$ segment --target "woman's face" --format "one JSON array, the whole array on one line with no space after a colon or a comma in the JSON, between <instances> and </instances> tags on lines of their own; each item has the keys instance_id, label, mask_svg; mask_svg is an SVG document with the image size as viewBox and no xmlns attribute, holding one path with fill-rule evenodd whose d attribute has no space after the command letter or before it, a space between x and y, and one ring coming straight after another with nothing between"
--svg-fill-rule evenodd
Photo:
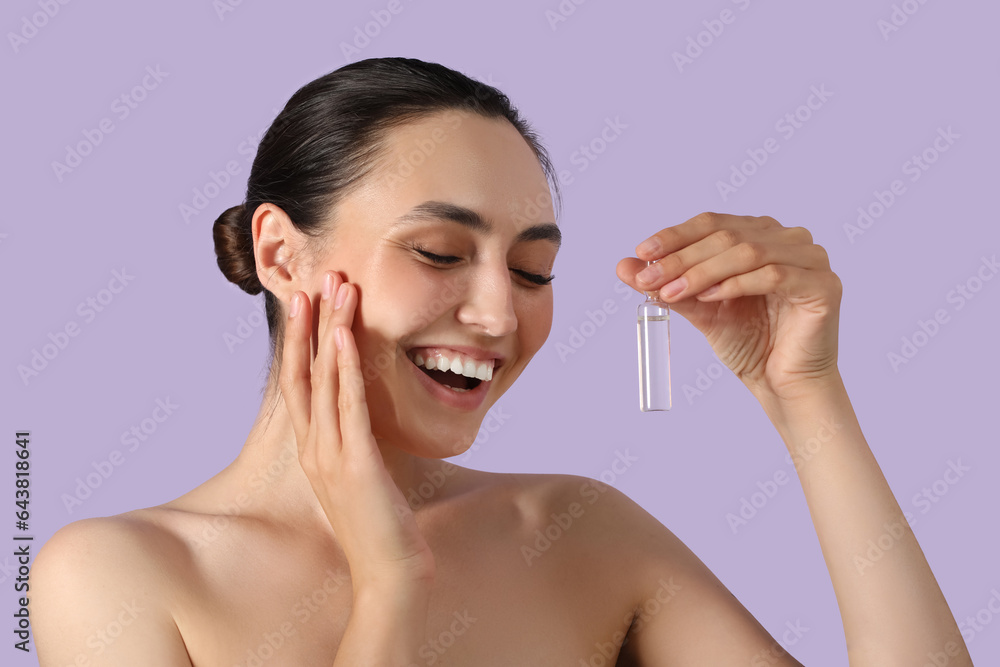
<instances>
[{"instance_id":1,"label":"woman's face","mask_svg":"<svg viewBox=\"0 0 1000 667\"><path fill-rule=\"evenodd\" d=\"M360 300L352 329L359 348L374 436L417 456L443 458L461 453L471 445L488 410L511 385L549 335L553 305L552 286L535 284L526 274L550 277L559 240L547 180L532 150L510 122L449 110L392 130L388 138L388 152L375 172L337 207L332 242L316 266L316 286L324 270L336 270L357 287ZM491 381L471 380L474 389L458 393L445 384L466 386L466 379L439 369L427 374L415 365L416 354L440 367L442 358L473 373L493 372ZM436 261L421 251L450 259Z\"/></svg>"}]
</instances>

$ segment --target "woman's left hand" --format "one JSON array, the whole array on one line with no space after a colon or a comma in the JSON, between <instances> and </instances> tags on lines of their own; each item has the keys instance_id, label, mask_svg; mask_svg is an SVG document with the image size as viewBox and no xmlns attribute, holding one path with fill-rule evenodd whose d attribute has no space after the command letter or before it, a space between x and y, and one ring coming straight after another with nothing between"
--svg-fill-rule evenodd
<instances>
[{"instance_id":1,"label":"woman's left hand","mask_svg":"<svg viewBox=\"0 0 1000 667\"><path fill-rule=\"evenodd\" d=\"M717 355L759 399L794 399L820 382L835 381L838 377L837 360L838 326L842 286L840 279L832 272L826 250L813 242L811 233L803 227L784 227L772 218L703 213L683 223L662 230L649 238L659 242L660 248L649 252L640 244L636 258L624 258L617 266L617 276L638 291L659 291L660 297L704 334ZM655 261L656 278L649 282L639 282L636 275L645 268L647 259Z\"/></svg>"}]
</instances>

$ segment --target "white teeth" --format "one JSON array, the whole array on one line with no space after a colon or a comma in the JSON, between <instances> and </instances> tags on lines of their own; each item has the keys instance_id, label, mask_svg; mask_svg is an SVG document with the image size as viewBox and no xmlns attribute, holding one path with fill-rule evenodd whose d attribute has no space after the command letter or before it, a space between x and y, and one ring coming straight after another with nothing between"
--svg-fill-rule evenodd
<instances>
[{"instance_id":1,"label":"white teeth","mask_svg":"<svg viewBox=\"0 0 1000 667\"><path fill-rule=\"evenodd\" d=\"M492 380L494 360L489 360L484 362L468 359L463 362L462 358L457 355L453 358L440 354L425 359L421 353L415 353L412 360L418 367L422 366L430 370L441 370L448 371L471 378L487 381Z\"/></svg>"}]
</instances>

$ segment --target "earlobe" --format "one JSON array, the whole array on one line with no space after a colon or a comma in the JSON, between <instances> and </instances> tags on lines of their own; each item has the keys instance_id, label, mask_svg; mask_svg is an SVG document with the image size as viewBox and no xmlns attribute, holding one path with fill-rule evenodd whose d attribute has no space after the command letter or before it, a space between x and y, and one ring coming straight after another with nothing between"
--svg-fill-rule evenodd
<instances>
[{"instance_id":1,"label":"earlobe","mask_svg":"<svg viewBox=\"0 0 1000 667\"><path fill-rule=\"evenodd\" d=\"M255 258L258 278L263 286L281 300L287 302L295 291L302 288L298 274L299 262L298 241L300 236L289 217L280 207L269 203L263 203L255 210L251 223Z\"/></svg>"}]
</instances>

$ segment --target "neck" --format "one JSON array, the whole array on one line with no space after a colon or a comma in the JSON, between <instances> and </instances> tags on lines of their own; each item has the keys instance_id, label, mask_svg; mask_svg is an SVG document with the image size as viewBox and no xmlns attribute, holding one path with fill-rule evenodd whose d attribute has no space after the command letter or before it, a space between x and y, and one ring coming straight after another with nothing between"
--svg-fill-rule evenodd
<instances>
[{"instance_id":1,"label":"neck","mask_svg":"<svg viewBox=\"0 0 1000 667\"><path fill-rule=\"evenodd\" d=\"M226 472L235 477L235 485L246 499L247 507L242 508L257 514L272 515L286 524L298 523L330 525L309 481L298 462L298 448L290 416L276 381L268 383L260 408L242 451ZM376 440L387 472L405 498L428 479L427 473L441 468L444 462L437 459L428 459L412 455L389 440Z\"/></svg>"}]
</instances>

